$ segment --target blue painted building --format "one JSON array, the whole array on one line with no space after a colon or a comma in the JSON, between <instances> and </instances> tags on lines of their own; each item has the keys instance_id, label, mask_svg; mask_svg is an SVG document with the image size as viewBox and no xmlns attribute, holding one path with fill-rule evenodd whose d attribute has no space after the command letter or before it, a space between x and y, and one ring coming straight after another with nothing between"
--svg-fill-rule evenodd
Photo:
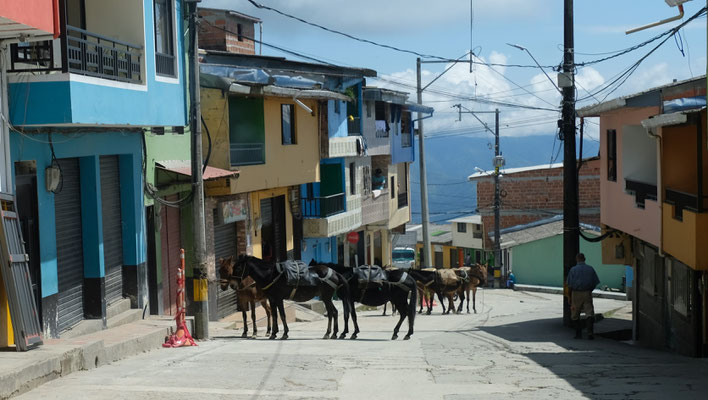
<instances>
[{"instance_id":1,"label":"blue painted building","mask_svg":"<svg viewBox=\"0 0 708 400\"><path fill-rule=\"evenodd\" d=\"M143 192L147 163L145 158L146 134L153 145L164 135L183 135L187 119L187 92L183 36L183 5L181 0L137 0L122 2L63 0L60 4L61 36L53 41L14 45L11 50L9 109L11 122L15 128L10 137L14 182L24 234L30 256L32 277L46 335L56 338L85 319L100 319L104 327L111 308L129 302L132 307L144 307L148 298L148 284L145 203Z\"/></svg>"}]
</instances>

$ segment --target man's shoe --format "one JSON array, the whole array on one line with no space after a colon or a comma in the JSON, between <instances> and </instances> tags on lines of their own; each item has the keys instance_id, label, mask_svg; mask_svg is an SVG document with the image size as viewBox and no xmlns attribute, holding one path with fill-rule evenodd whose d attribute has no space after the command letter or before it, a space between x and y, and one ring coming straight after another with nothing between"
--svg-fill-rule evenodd
<instances>
[{"instance_id":1,"label":"man's shoe","mask_svg":"<svg viewBox=\"0 0 708 400\"><path fill-rule=\"evenodd\" d=\"M594 329L593 325L594 323L593 318L588 318L587 323L588 335L588 339L590 340L594 340Z\"/></svg>"}]
</instances>

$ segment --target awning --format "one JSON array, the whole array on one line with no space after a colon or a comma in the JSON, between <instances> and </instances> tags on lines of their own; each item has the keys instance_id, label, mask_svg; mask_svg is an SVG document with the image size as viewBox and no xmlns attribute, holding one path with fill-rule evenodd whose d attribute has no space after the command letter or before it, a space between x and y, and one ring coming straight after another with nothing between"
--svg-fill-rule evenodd
<instances>
[{"instance_id":1,"label":"awning","mask_svg":"<svg viewBox=\"0 0 708 400\"><path fill-rule=\"evenodd\" d=\"M191 162L187 160L168 160L156 162L156 167L163 170L186 176L191 176ZM203 174L203 180L213 180L223 178L237 178L240 172L237 170L226 170L209 166L207 166Z\"/></svg>"},{"instance_id":2,"label":"awning","mask_svg":"<svg viewBox=\"0 0 708 400\"><path fill-rule=\"evenodd\" d=\"M705 107L695 109L685 110L677 112L657 115L641 121L641 125L646 129L651 129L664 126L678 125L686 123L688 119L687 115L700 112L706 108Z\"/></svg>"},{"instance_id":3,"label":"awning","mask_svg":"<svg viewBox=\"0 0 708 400\"><path fill-rule=\"evenodd\" d=\"M432 115L434 111L435 110L431 107L426 106L414 103L406 102L403 106L408 110L412 112L419 112Z\"/></svg>"}]
</instances>

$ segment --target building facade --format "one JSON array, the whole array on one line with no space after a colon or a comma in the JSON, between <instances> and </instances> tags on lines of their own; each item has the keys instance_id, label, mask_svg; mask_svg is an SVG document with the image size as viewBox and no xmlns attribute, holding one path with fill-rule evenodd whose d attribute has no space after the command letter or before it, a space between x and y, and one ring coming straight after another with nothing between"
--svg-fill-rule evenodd
<instances>
[{"instance_id":1,"label":"building facade","mask_svg":"<svg viewBox=\"0 0 708 400\"><path fill-rule=\"evenodd\" d=\"M97 320L104 328L111 308L125 302L141 309L148 301L148 284L144 182L144 150L146 140L159 142L161 137L144 138L167 130L181 134L186 123L186 92L183 47L182 1L137 0L115 3L90 0L81 1L63 0L58 2L60 34L56 39L37 43L19 43L10 49L9 87L10 99L9 115L13 130L10 138L13 175L21 217L26 228L25 235L37 289L45 336L58 337L86 319Z\"/></svg>"},{"instance_id":2,"label":"building facade","mask_svg":"<svg viewBox=\"0 0 708 400\"><path fill-rule=\"evenodd\" d=\"M600 117L601 195L601 220L604 230L613 236L603 241L603 262L632 266L634 275L634 336L639 342L648 346L669 349L682 354L697 356L708 356L708 298L706 294L708 262L704 245L708 228L704 203L708 154L706 148L706 80L705 76L671 84L585 108L579 111L582 117Z\"/></svg>"}]
</instances>

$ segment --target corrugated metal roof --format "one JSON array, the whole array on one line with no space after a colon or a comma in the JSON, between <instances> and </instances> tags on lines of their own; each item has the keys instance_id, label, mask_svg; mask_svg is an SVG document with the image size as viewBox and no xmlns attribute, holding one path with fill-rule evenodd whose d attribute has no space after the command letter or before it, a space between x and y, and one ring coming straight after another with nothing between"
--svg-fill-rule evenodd
<instances>
[{"instance_id":1,"label":"corrugated metal roof","mask_svg":"<svg viewBox=\"0 0 708 400\"><path fill-rule=\"evenodd\" d=\"M191 162L187 160L167 160L156 162L156 166L161 169L187 176L191 176ZM203 180L210 180L231 177L238 177L239 171L226 170L209 166L207 166L203 174Z\"/></svg>"}]
</instances>

